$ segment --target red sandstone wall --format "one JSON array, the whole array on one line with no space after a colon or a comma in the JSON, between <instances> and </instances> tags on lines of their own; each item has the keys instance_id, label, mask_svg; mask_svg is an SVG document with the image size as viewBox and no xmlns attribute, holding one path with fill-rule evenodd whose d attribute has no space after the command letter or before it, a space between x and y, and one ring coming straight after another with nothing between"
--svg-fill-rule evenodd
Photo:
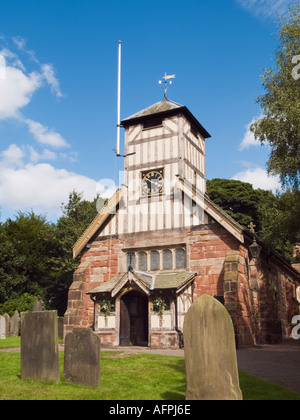
<instances>
[{"instance_id":1,"label":"red sandstone wall","mask_svg":"<svg viewBox=\"0 0 300 420\"><path fill-rule=\"evenodd\" d=\"M239 250L239 241L236 239L223 228L216 224L204 230L189 233L188 237L190 244L190 263L189 268L198 274L195 280L195 288L194 295L195 299L204 294L207 294L213 296L218 295L223 296L224 292L224 287L223 283L224 277L224 260L229 251Z\"/></svg>"},{"instance_id":2,"label":"red sandstone wall","mask_svg":"<svg viewBox=\"0 0 300 420\"><path fill-rule=\"evenodd\" d=\"M68 298L68 307L64 317L64 335L72 331L74 327L92 327L94 319L94 304L87 293L117 274L118 270L118 251L115 250L117 241L109 240L102 242L94 242L91 247L84 252L81 259L81 263L73 276L73 282L69 289Z\"/></svg>"},{"instance_id":3,"label":"red sandstone wall","mask_svg":"<svg viewBox=\"0 0 300 420\"><path fill-rule=\"evenodd\" d=\"M238 345L242 347L262 343L275 343L281 338L280 331L281 326L284 337L288 337L291 329L291 319L296 312L293 298L295 294L295 286L292 279L288 277L283 267L274 264L268 259L261 258L257 267L252 261L248 267L248 252L246 247L218 224L200 226L198 231L172 232L165 236L137 237L122 238L122 242L118 240L95 241L90 248L83 253L81 263L75 273L68 297L68 308L65 315L65 334L75 327L91 327L93 323L94 305L87 293L118 273L118 264L123 248L156 245L168 245L168 241L174 244L174 237L180 243L186 243L188 269L199 274L195 278L194 300L205 293L213 296L224 296L225 304L233 320ZM153 345L159 346L158 338L152 336ZM274 284L277 284L276 295L274 291ZM257 290L253 289L257 280Z\"/></svg>"}]
</instances>

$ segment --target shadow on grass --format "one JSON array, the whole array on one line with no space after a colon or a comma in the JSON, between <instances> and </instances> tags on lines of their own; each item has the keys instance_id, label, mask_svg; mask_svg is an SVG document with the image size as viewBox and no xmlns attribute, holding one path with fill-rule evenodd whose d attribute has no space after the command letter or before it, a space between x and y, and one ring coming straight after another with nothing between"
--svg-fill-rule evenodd
<instances>
[{"instance_id":1,"label":"shadow on grass","mask_svg":"<svg viewBox=\"0 0 300 420\"><path fill-rule=\"evenodd\" d=\"M165 400L173 401L178 400L185 400L186 387L185 372L185 360L180 358L181 359L177 358L179 359L172 362L173 363L168 365L171 369L183 375L181 380L177 380L176 387L169 391L161 393L160 396Z\"/></svg>"}]
</instances>

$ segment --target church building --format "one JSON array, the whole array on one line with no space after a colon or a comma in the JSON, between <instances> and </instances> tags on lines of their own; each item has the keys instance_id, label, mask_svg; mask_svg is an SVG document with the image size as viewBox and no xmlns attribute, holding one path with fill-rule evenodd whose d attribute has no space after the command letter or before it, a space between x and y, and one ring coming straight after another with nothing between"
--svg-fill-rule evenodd
<instances>
[{"instance_id":1,"label":"church building","mask_svg":"<svg viewBox=\"0 0 300 420\"><path fill-rule=\"evenodd\" d=\"M254 229L245 230L210 199L206 193L205 143L211 136L187 107L169 100L165 94L164 99L134 114L120 122L125 131L124 183L117 191L78 240L73 249L74 257L81 255L81 262L74 275L73 282L69 289L67 310L64 318L65 334L77 327L90 327L100 336L102 347L112 348L133 345L175 349L184 346L183 327L184 317L192 303L203 294L211 295L224 304L232 318L238 347L267 343L277 343L291 334L293 316L299 313L299 296L300 276L298 271L290 265L277 253L267 248L254 233Z\"/></svg>"}]
</instances>

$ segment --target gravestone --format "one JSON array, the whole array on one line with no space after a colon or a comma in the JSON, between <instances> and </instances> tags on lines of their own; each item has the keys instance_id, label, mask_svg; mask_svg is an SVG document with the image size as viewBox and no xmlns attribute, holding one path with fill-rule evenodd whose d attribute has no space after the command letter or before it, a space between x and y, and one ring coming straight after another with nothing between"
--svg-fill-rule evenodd
<instances>
[{"instance_id":1,"label":"gravestone","mask_svg":"<svg viewBox=\"0 0 300 420\"><path fill-rule=\"evenodd\" d=\"M75 328L72 333L68 333L65 338L64 369L64 377L67 382L79 384L94 387L98 387L100 383L100 337L93 333L91 329L85 328Z\"/></svg>"},{"instance_id":2,"label":"gravestone","mask_svg":"<svg viewBox=\"0 0 300 420\"><path fill-rule=\"evenodd\" d=\"M58 336L59 338L63 338L64 332L64 317L58 317Z\"/></svg>"},{"instance_id":3,"label":"gravestone","mask_svg":"<svg viewBox=\"0 0 300 420\"><path fill-rule=\"evenodd\" d=\"M6 337L6 321L4 316L0 316L0 339L5 339Z\"/></svg>"},{"instance_id":4,"label":"gravestone","mask_svg":"<svg viewBox=\"0 0 300 420\"><path fill-rule=\"evenodd\" d=\"M39 312L44 311L45 307L44 309L44 302L40 299L39 299L35 301L33 307L33 312Z\"/></svg>"},{"instance_id":5,"label":"gravestone","mask_svg":"<svg viewBox=\"0 0 300 420\"><path fill-rule=\"evenodd\" d=\"M233 323L227 310L222 304L212 297L207 295L203 295L194 302L188 311L185 317L183 330L184 338L184 351L185 357L187 389L186 394L186 400L242 400L242 394L239 385L236 350Z\"/></svg>"},{"instance_id":6,"label":"gravestone","mask_svg":"<svg viewBox=\"0 0 300 420\"><path fill-rule=\"evenodd\" d=\"M10 336L15 336L13 337L19 336L20 328L20 319L19 312L16 310L13 316L11 317L10 322Z\"/></svg>"},{"instance_id":7,"label":"gravestone","mask_svg":"<svg viewBox=\"0 0 300 420\"><path fill-rule=\"evenodd\" d=\"M10 318L8 314L6 313L2 316L4 316L6 323L6 337L9 337L10 335Z\"/></svg>"},{"instance_id":8,"label":"gravestone","mask_svg":"<svg viewBox=\"0 0 300 420\"><path fill-rule=\"evenodd\" d=\"M58 338L58 334L57 311L47 311L43 312L26 312L22 313L21 326L21 379L31 379L40 381L59 382L59 361Z\"/></svg>"}]
</instances>

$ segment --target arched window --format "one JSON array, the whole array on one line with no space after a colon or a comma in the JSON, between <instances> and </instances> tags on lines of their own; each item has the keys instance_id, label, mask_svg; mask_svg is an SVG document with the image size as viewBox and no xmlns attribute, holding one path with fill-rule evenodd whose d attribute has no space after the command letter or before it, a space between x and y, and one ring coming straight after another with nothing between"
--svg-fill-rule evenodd
<instances>
[{"instance_id":1,"label":"arched window","mask_svg":"<svg viewBox=\"0 0 300 420\"><path fill-rule=\"evenodd\" d=\"M179 269L184 268L186 267L185 254L185 250L181 248L177 249L176 250L175 256L176 264L176 268Z\"/></svg>"},{"instance_id":2,"label":"arched window","mask_svg":"<svg viewBox=\"0 0 300 420\"><path fill-rule=\"evenodd\" d=\"M142 271L147 271L147 256L146 252L140 252L138 255L138 269Z\"/></svg>"},{"instance_id":3,"label":"arched window","mask_svg":"<svg viewBox=\"0 0 300 420\"><path fill-rule=\"evenodd\" d=\"M171 270L172 268L172 252L169 250L164 250L163 253L163 270Z\"/></svg>"},{"instance_id":4,"label":"arched window","mask_svg":"<svg viewBox=\"0 0 300 420\"><path fill-rule=\"evenodd\" d=\"M127 271L130 265L131 265L131 266L134 270L135 266L135 253L133 252L128 252L126 256L126 259Z\"/></svg>"},{"instance_id":5,"label":"arched window","mask_svg":"<svg viewBox=\"0 0 300 420\"><path fill-rule=\"evenodd\" d=\"M159 252L157 251L151 251L150 258L150 270L153 271L158 270L160 269Z\"/></svg>"}]
</instances>

